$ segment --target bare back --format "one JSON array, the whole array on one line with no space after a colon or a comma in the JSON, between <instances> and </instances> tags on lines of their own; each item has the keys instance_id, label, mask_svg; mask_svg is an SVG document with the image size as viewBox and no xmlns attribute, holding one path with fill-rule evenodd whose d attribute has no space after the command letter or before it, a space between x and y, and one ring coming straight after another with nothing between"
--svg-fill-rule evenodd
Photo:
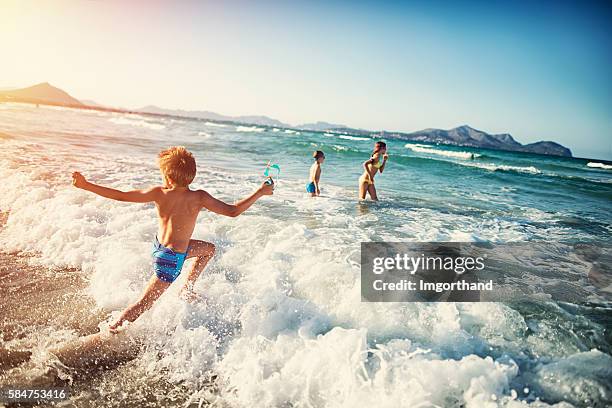
<instances>
[{"instance_id":1,"label":"bare back","mask_svg":"<svg viewBox=\"0 0 612 408\"><path fill-rule=\"evenodd\" d=\"M159 218L158 240L161 244L178 252L186 252L196 223L199 212L202 208L201 201L201 194L197 191L193 191L186 188L180 188L174 189L159 187L159 191L156 195L155 202Z\"/></svg>"}]
</instances>

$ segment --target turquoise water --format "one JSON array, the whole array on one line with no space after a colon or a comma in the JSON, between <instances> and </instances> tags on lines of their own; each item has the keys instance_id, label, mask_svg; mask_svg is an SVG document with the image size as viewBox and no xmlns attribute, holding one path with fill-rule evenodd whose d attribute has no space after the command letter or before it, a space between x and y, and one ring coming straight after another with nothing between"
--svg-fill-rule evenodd
<instances>
[{"instance_id":1,"label":"turquoise water","mask_svg":"<svg viewBox=\"0 0 612 408\"><path fill-rule=\"evenodd\" d=\"M612 219L612 169L600 169L586 166L590 162L603 163L597 160L567 158L483 149L434 145L387 139L390 158L385 173L376 177L376 187L382 202L374 207L380 229L398 228L406 221L403 217L418 209L425 209L453 216L498 220L515 224L515 228L524 231L520 239L598 240L610 238ZM282 165L282 180L301 181L305 184L313 150L323 150L327 156L322 175L322 194L330 199L325 188L326 184L343 188L342 200L354 200L358 190L357 180L362 173L362 162L370 157L375 140L363 137L347 139L341 134L300 132L289 134L267 128L259 132L236 132L234 126L206 131L219 138L188 143L188 147L214 157L212 163L230 171L235 169L256 174L268 159ZM185 131L184 126L199 128L200 122L184 122L166 130L179 134ZM472 159L444 156L449 153L467 152L475 154ZM411 150L407 145L427 148L425 152ZM485 240L496 239L485 235L474 238ZM414 237L407 234L395 238L410 239ZM282 195L282 184L278 192Z\"/></svg>"},{"instance_id":2,"label":"turquoise water","mask_svg":"<svg viewBox=\"0 0 612 408\"><path fill-rule=\"evenodd\" d=\"M594 274L590 262L578 259L560 268L552 251L544 261L545 279L519 272L512 276L525 285L552 284L575 300L565 303L541 297L518 303L366 303L360 301L360 243L364 241L455 241L549 243L612 243L612 172L605 162L387 140L390 159L384 173L376 176L380 203L357 201L358 179L374 145L374 139L194 120L0 104L0 174L3 180L0 211L9 217L0 234L0 244L6 253L24 251L56 275L80 273L88 287L82 294L94 300L97 313L111 318L139 295L150 274L149 249L157 228L154 206L112 202L70 187L70 173L77 169L94 182L121 189L144 188L161 182L155 161L158 151L170 145L184 145L194 152L199 170L193 185L231 203L249 194L264 180L263 171L268 160L280 164L282 171L273 197L264 197L238 218L227 218L202 211L193 237L215 243L217 254L194 288L206 301L192 305L179 300L174 286L133 326L143 345L137 357L127 365L83 385L83 378L64 372L85 390L77 396L79 403L109 392L105 387L140 390L143 382L160 381L181 397L177 400L216 401L241 406L409 406L480 407L493 400L508 407L517 399L538 407L565 401L577 406L607 406L612 401L610 276ZM64 327L24 328L22 338L0 342L2 349L43 348L47 344L75 340L79 334ZM322 198L309 198L305 190L313 150L326 152L321 182ZM42 357L8 374L22 383L34 383L45 366ZM113 396L117 406L140 406L128 392ZM164 401L167 389L143 391L151 401ZM69 301L65 309L78 322L85 310L71 311ZM209 393L210 378L215 378L215 393Z\"/></svg>"}]
</instances>

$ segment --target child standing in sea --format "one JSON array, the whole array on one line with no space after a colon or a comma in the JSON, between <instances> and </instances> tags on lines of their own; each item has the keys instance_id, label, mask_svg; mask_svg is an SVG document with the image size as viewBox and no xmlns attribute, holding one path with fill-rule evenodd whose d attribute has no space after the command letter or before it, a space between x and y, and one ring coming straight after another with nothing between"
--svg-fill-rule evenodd
<instances>
[{"instance_id":1,"label":"child standing in sea","mask_svg":"<svg viewBox=\"0 0 612 408\"><path fill-rule=\"evenodd\" d=\"M359 180L359 199L363 201L366 197L366 193L368 193L373 201L378 201L377 192L374 183L374 178L377 172L383 173L388 159L386 142L379 141L375 143L374 150L371 155L370 159L363 163L364 172Z\"/></svg>"},{"instance_id":2,"label":"child standing in sea","mask_svg":"<svg viewBox=\"0 0 612 408\"><path fill-rule=\"evenodd\" d=\"M323 152L318 150L313 153L313 157L315 161L310 169L309 182L306 187L306 192L310 193L311 197L320 196L320 191L319 184L321 173L321 166L325 159L325 156Z\"/></svg>"},{"instance_id":3,"label":"child standing in sea","mask_svg":"<svg viewBox=\"0 0 612 408\"><path fill-rule=\"evenodd\" d=\"M154 273L139 300L126 308L115 322L110 325L110 330L114 333L126 322L132 322L149 309L179 275L185 260L189 258L196 258L186 278L180 294L188 300L194 299L193 286L198 277L215 253L215 247L212 243L191 239L199 213L203 209L227 216L236 217L245 211L262 196L273 194L274 186L272 182L264 183L251 195L233 205L222 202L203 190L191 190L189 186L196 174L196 163L192 154L183 147L172 147L159 153L159 164L163 182L163 186L155 186L144 190L122 191L97 185L88 181L78 171L72 174L74 186L117 201L140 203L154 202L157 210L159 225L152 252Z\"/></svg>"}]
</instances>

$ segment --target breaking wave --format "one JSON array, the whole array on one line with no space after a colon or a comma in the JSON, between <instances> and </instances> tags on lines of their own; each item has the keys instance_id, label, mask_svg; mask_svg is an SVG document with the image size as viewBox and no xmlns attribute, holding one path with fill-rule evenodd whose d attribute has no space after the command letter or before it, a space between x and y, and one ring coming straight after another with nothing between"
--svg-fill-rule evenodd
<instances>
[{"instance_id":1,"label":"breaking wave","mask_svg":"<svg viewBox=\"0 0 612 408\"><path fill-rule=\"evenodd\" d=\"M406 144L405 147L413 151L420 153L433 154L448 157L463 159L473 159L481 156L480 154L464 151L458 151L444 150L436 149L426 145L416 144Z\"/></svg>"}]
</instances>

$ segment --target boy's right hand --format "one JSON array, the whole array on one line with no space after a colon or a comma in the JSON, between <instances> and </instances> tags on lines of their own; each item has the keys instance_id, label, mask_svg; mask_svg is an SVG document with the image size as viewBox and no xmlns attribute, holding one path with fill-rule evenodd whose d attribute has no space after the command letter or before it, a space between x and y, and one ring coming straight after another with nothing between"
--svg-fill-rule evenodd
<instances>
[{"instance_id":1,"label":"boy's right hand","mask_svg":"<svg viewBox=\"0 0 612 408\"><path fill-rule=\"evenodd\" d=\"M273 195L274 188L274 184L271 178L269 178L269 179L263 182L259 190L260 191L262 195ZM272 181L271 185L268 181Z\"/></svg>"},{"instance_id":2,"label":"boy's right hand","mask_svg":"<svg viewBox=\"0 0 612 408\"><path fill-rule=\"evenodd\" d=\"M81 173L77 172L73 172L72 175L72 185L76 187L81 189L85 187L87 183L87 181L83 175Z\"/></svg>"}]
</instances>

